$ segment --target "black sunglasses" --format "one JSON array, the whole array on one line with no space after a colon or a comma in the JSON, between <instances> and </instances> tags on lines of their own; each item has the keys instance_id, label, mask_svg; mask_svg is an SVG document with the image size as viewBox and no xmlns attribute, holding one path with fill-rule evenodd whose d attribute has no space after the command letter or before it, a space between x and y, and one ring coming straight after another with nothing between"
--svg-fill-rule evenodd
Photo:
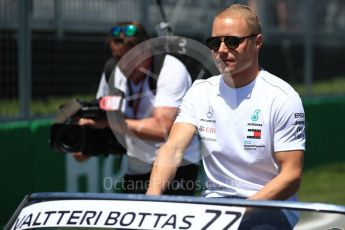
<instances>
[{"instance_id":1,"label":"black sunglasses","mask_svg":"<svg viewBox=\"0 0 345 230\"><path fill-rule=\"evenodd\" d=\"M223 40L227 48L235 50L246 38L254 37L258 35L259 34L252 34L244 37L228 36L210 37L206 39L206 44L211 50L216 51L218 50L221 44L223 37Z\"/></svg>"}]
</instances>

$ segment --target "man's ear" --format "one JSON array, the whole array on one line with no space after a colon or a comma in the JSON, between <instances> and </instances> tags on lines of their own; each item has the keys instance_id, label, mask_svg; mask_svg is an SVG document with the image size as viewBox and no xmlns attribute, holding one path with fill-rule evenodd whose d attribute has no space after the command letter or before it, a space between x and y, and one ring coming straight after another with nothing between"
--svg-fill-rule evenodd
<instances>
[{"instance_id":1,"label":"man's ear","mask_svg":"<svg viewBox=\"0 0 345 230\"><path fill-rule=\"evenodd\" d=\"M258 34L256 38L256 47L258 51L261 47L263 43L263 38L264 40L263 35L264 34Z\"/></svg>"}]
</instances>

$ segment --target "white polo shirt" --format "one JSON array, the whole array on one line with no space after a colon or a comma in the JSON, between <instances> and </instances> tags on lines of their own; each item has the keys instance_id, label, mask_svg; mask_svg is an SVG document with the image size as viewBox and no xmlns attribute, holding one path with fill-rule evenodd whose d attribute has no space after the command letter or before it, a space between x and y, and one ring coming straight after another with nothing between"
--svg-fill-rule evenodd
<instances>
[{"instance_id":1,"label":"white polo shirt","mask_svg":"<svg viewBox=\"0 0 345 230\"><path fill-rule=\"evenodd\" d=\"M274 156L274 152L292 150L305 150L305 124L304 111L301 100L298 94L289 84L266 71L262 70L253 82L243 87L234 89L225 84L222 75L212 77L208 79L196 81L184 97L181 105L179 114L175 122L182 122L189 123L197 127L204 149L203 158L204 168L207 176L205 197L218 197L231 196L248 197L254 194L275 177L279 174L279 166ZM296 200L295 195L289 200Z\"/></svg>"}]
</instances>

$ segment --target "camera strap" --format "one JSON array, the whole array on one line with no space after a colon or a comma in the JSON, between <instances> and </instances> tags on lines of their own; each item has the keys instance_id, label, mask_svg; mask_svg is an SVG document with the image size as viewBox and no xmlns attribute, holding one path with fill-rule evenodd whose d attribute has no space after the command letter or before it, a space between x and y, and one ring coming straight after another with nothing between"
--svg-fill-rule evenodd
<instances>
[{"instance_id":1,"label":"camera strap","mask_svg":"<svg viewBox=\"0 0 345 230\"><path fill-rule=\"evenodd\" d=\"M143 93L143 89L145 84L145 79L143 82L142 80L139 90L136 92L134 92L132 84L134 84L130 81L127 81L127 86L129 91L128 100L128 106L132 108L133 110L133 118L139 118L137 117L139 110L140 104Z\"/></svg>"},{"instance_id":2,"label":"camera strap","mask_svg":"<svg viewBox=\"0 0 345 230\"><path fill-rule=\"evenodd\" d=\"M117 64L118 60L113 59L115 58L111 58L109 59L108 59L104 66L103 71L105 75L106 81L108 82Z\"/></svg>"}]
</instances>

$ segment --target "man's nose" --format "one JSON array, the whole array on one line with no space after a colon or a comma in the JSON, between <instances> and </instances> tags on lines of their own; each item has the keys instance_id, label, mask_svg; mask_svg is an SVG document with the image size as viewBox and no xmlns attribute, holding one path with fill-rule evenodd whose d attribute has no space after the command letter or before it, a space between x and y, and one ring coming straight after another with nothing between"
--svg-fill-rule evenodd
<instances>
[{"instance_id":1,"label":"man's nose","mask_svg":"<svg viewBox=\"0 0 345 230\"><path fill-rule=\"evenodd\" d=\"M220 46L218 50L219 54L220 53L228 52L229 50L227 46L225 45L224 41L221 41Z\"/></svg>"}]
</instances>

